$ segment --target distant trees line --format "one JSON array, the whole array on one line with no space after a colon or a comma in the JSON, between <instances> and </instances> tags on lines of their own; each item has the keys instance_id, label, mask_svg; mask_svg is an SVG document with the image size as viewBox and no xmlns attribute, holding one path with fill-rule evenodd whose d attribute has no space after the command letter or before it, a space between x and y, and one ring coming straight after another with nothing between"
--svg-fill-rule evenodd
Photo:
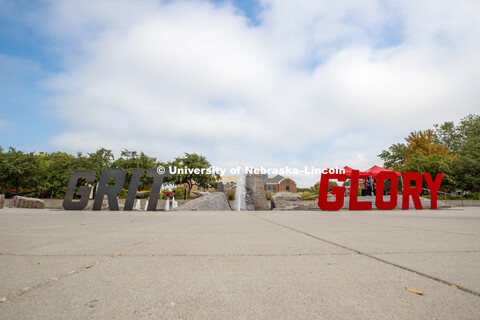
<instances>
[{"instance_id":1,"label":"distant trees line","mask_svg":"<svg viewBox=\"0 0 480 320\"><path fill-rule=\"evenodd\" d=\"M464 191L480 192L480 116L471 114L464 118L456 125L452 122L446 122L442 124L437 124L431 129L411 132L405 139L405 143L392 144L387 150L383 150L378 156L384 161L384 167L401 172L413 172L430 173L434 180L439 173L445 174L441 189L448 192L457 189Z\"/></svg>"},{"instance_id":2,"label":"distant trees line","mask_svg":"<svg viewBox=\"0 0 480 320\"><path fill-rule=\"evenodd\" d=\"M123 150L116 160L111 150L101 148L92 153L72 155L64 152L41 153L26 153L10 147L7 151L0 147L0 188L16 191L31 190L38 196L42 189L48 197L63 197L62 189L66 188L72 171L83 169L93 169L96 174L95 186L103 169L120 168L126 171L125 189L127 189L134 168L150 169L161 165L165 167L172 166L194 168L207 168L212 167L205 157L194 153L190 154L186 153L170 162L163 162L142 152ZM427 130L411 132L405 139L405 143L395 143L378 155L384 161L383 166L400 172L411 172L430 173L434 180L439 173L445 174L441 189L448 192L457 189L474 192L480 192L480 116L472 114L464 118L456 125L452 122L446 122ZM204 188L216 187L219 176L206 174L182 173L166 179L165 183L183 184L189 194L194 185ZM149 190L152 184L152 178L146 178L144 169L138 190ZM318 194L317 184L308 190Z\"/></svg>"},{"instance_id":3,"label":"distant trees line","mask_svg":"<svg viewBox=\"0 0 480 320\"><path fill-rule=\"evenodd\" d=\"M204 156L193 153L186 153L170 162L158 161L155 157L151 157L142 152L123 150L116 160L112 151L101 147L96 152L84 154L79 152L75 155L63 152L41 152L37 153L33 152L26 153L11 147L7 150L0 148L0 192L8 194L8 189L14 192L23 191L31 191L32 195L45 197L62 198L64 194L63 190L67 187L70 176L74 171L82 169L93 169L96 175L94 187L98 182L103 169L120 168L126 172L126 176L124 188L128 189L133 169L139 168L144 169L138 190L149 190L154 179L145 177L146 169L162 166L185 166L193 168L210 168L210 164ZM164 183L183 184L189 194L194 184L204 188L215 187L220 176L204 174L186 173L176 175L165 179Z\"/></svg>"}]
</instances>

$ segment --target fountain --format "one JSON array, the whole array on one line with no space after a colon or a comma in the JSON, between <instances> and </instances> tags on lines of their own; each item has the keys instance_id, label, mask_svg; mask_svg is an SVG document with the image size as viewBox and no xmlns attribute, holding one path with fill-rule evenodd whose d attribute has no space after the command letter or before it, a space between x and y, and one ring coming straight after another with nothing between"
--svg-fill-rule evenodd
<instances>
[{"instance_id":1,"label":"fountain","mask_svg":"<svg viewBox=\"0 0 480 320\"><path fill-rule=\"evenodd\" d=\"M169 203L169 199L170 198L166 197L166 202L165 206L164 211L169 211L170 209Z\"/></svg>"},{"instance_id":2,"label":"fountain","mask_svg":"<svg viewBox=\"0 0 480 320\"><path fill-rule=\"evenodd\" d=\"M246 198L245 179L246 175L245 175L242 164L241 166L240 164L240 170L236 185L235 196L236 211L239 211L246 210Z\"/></svg>"},{"instance_id":3,"label":"fountain","mask_svg":"<svg viewBox=\"0 0 480 320\"><path fill-rule=\"evenodd\" d=\"M173 195L172 202L172 209L174 209L178 207L178 205L177 201L176 201L174 196Z\"/></svg>"}]
</instances>

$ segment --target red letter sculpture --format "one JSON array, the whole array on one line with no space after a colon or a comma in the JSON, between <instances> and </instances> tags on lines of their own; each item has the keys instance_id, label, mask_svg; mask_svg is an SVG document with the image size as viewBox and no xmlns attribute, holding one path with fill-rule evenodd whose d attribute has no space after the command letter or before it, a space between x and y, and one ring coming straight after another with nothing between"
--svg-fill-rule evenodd
<instances>
[{"instance_id":1,"label":"red letter sculpture","mask_svg":"<svg viewBox=\"0 0 480 320\"><path fill-rule=\"evenodd\" d=\"M350 189L349 210L371 210L372 208L372 203L368 201L364 202L359 202L358 199L358 191L359 175L359 171L357 170L352 170L352 173Z\"/></svg>"},{"instance_id":2,"label":"red letter sculpture","mask_svg":"<svg viewBox=\"0 0 480 320\"><path fill-rule=\"evenodd\" d=\"M341 187L335 186L332 187L332 194L335 195L336 199L334 202L330 202L326 199L328 199L328 187L330 179L337 179L340 181L346 181L346 174L322 174L319 189L319 195L318 204L320 209L326 211L337 211L342 208L344 203L344 199L345 187Z\"/></svg>"},{"instance_id":3,"label":"red letter sculpture","mask_svg":"<svg viewBox=\"0 0 480 320\"><path fill-rule=\"evenodd\" d=\"M402 210L409 210L409 198L411 195L414 205L415 209L419 210L423 209L420 200L420 195L422 191L422 185L423 179L421 174L417 172L404 172L404 183L402 201ZM415 181L415 186L411 188L411 181Z\"/></svg>"},{"instance_id":4,"label":"red letter sculpture","mask_svg":"<svg viewBox=\"0 0 480 320\"><path fill-rule=\"evenodd\" d=\"M422 175L424 175L427 185L430 191L431 203L431 209L437 209L437 192L440 186L442 180L444 176L443 174L438 174L435 181L433 182L431 177L429 173L425 173Z\"/></svg>"},{"instance_id":5,"label":"red letter sculpture","mask_svg":"<svg viewBox=\"0 0 480 320\"><path fill-rule=\"evenodd\" d=\"M398 188L398 177L396 172L388 171L383 171L378 174L377 179L377 187L375 205L379 210L393 210L397 206ZM384 180L391 180L390 195L390 202L384 202L383 200Z\"/></svg>"}]
</instances>

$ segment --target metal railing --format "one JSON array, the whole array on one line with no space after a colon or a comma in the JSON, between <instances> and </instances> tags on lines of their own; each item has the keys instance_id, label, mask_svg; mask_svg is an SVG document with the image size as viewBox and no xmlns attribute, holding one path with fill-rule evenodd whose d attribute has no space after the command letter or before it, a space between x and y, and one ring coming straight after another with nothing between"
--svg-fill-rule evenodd
<instances>
[{"instance_id":1,"label":"metal railing","mask_svg":"<svg viewBox=\"0 0 480 320\"><path fill-rule=\"evenodd\" d=\"M438 196L439 194L441 197L442 193L444 198L443 200L449 200L446 198L448 194L448 196L459 197L461 201L461 207L465 206L464 205L463 200L464 200L463 196L463 192L461 195L448 193L443 191L437 191L437 198L440 200L442 199L439 197ZM431 196L431 194L430 190L426 188L422 188L422 190L424 190L428 191L429 196Z\"/></svg>"}]
</instances>

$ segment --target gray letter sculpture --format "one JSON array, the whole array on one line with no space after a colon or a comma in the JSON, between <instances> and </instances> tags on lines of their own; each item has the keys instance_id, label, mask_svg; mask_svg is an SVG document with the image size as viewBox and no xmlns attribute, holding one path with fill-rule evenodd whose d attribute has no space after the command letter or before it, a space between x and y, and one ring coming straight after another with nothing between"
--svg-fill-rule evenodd
<instances>
[{"instance_id":1,"label":"gray letter sculpture","mask_svg":"<svg viewBox=\"0 0 480 320\"><path fill-rule=\"evenodd\" d=\"M76 194L80 195L80 201L73 201L73 197L78 180L83 178L88 182L93 182L95 178L95 172L92 170L77 170L71 175L63 203L63 208L66 210L81 210L85 208L88 204L88 200L92 187L81 186Z\"/></svg>"},{"instance_id":2,"label":"gray letter sculpture","mask_svg":"<svg viewBox=\"0 0 480 320\"><path fill-rule=\"evenodd\" d=\"M157 206L158 200L164 177L169 177L173 175L169 172L169 171L162 174L158 173L156 168L151 168L153 169L148 169L146 175L148 177L152 177L154 178L149 200L147 211L155 211Z\"/></svg>"},{"instance_id":3,"label":"gray letter sculpture","mask_svg":"<svg viewBox=\"0 0 480 320\"><path fill-rule=\"evenodd\" d=\"M132 211L133 209L134 204L138 187L141 177L142 173L142 169L134 169L132 175L128 192L124 207L124 211Z\"/></svg>"},{"instance_id":4,"label":"gray letter sculpture","mask_svg":"<svg viewBox=\"0 0 480 320\"><path fill-rule=\"evenodd\" d=\"M102 171L98 187L97 195L96 193L94 204L92 210L101 210L104 195L107 195L108 199L109 206L109 210L113 211L117 211L119 210L117 198L118 193L122 190L125 179L125 172L121 169L106 169ZM115 183L112 187L107 185L109 178L115 178Z\"/></svg>"}]
</instances>

